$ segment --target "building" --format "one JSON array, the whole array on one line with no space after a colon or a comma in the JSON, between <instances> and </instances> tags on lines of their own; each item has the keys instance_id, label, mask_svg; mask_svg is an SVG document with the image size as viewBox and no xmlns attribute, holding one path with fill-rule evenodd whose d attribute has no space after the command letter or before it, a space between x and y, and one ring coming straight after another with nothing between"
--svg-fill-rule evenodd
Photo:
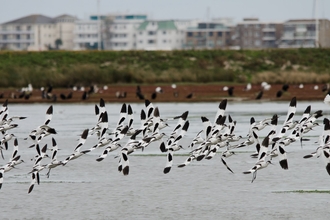
<instances>
[{"instance_id":1,"label":"building","mask_svg":"<svg viewBox=\"0 0 330 220\"><path fill-rule=\"evenodd\" d=\"M197 26L193 26L189 27L186 31L186 38L184 48L185 49L227 49L233 46L232 36L233 34L233 30L232 26L226 25L228 23L221 20L215 20L213 21L201 22L197 23Z\"/></svg>"},{"instance_id":2,"label":"building","mask_svg":"<svg viewBox=\"0 0 330 220\"><path fill-rule=\"evenodd\" d=\"M56 39L60 39L61 43L61 45L59 45L59 49L66 50L73 50L74 46L74 31L75 23L78 19L76 17L69 15L65 14L54 18L54 22L56 27L55 33L56 35ZM56 43L55 46L56 48Z\"/></svg>"},{"instance_id":3,"label":"building","mask_svg":"<svg viewBox=\"0 0 330 220\"><path fill-rule=\"evenodd\" d=\"M262 22L257 18L246 18L242 20L244 21L238 23L235 29L236 29L234 37L236 46L241 49L256 49L273 48L277 48L279 40L281 37L283 29L283 24L279 22Z\"/></svg>"},{"instance_id":4,"label":"building","mask_svg":"<svg viewBox=\"0 0 330 220\"><path fill-rule=\"evenodd\" d=\"M104 21L107 17L104 15L99 16L95 15L91 15L88 20L77 20L75 21L74 30L74 50L91 50L104 49L103 43L102 42L102 29L104 29Z\"/></svg>"},{"instance_id":5,"label":"building","mask_svg":"<svg viewBox=\"0 0 330 220\"><path fill-rule=\"evenodd\" d=\"M137 33L137 29L139 28L140 24L144 22L147 18L147 14L117 14L113 15L108 15L104 22L105 30L103 34L105 36L104 38L105 50L133 50L137 49L136 41Z\"/></svg>"},{"instance_id":6,"label":"building","mask_svg":"<svg viewBox=\"0 0 330 220\"><path fill-rule=\"evenodd\" d=\"M330 21L326 19L297 19L284 22L263 22L256 18L247 18L235 25L232 18L216 18L211 21L185 20L150 20L146 14L126 13L119 14L99 15L90 15L86 20L80 20L73 16L65 14L54 18L38 14L30 15L0 24L0 50L28 50L39 51L59 49L64 50L136 50L169 50L192 49L255 49L278 48L323 47L330 48Z\"/></svg>"},{"instance_id":7,"label":"building","mask_svg":"<svg viewBox=\"0 0 330 220\"><path fill-rule=\"evenodd\" d=\"M17 50L35 50L40 51L52 49L60 49L73 50L73 36L72 31L73 23L76 18L68 15L64 15L53 18L42 15L37 14L35 15L31 15L7 22L0 25L0 49Z\"/></svg>"},{"instance_id":8,"label":"building","mask_svg":"<svg viewBox=\"0 0 330 220\"><path fill-rule=\"evenodd\" d=\"M187 27L191 25L192 21L186 20L146 20L138 27L136 35L136 49L141 50L177 50L182 49L185 42L185 31Z\"/></svg>"},{"instance_id":9,"label":"building","mask_svg":"<svg viewBox=\"0 0 330 220\"><path fill-rule=\"evenodd\" d=\"M301 48L299 47L308 48L321 47L325 47L330 48L330 21L327 19L321 19L317 20L313 19L298 19L296 20L289 20L284 23L283 28L283 34L280 40L279 48Z\"/></svg>"}]
</instances>

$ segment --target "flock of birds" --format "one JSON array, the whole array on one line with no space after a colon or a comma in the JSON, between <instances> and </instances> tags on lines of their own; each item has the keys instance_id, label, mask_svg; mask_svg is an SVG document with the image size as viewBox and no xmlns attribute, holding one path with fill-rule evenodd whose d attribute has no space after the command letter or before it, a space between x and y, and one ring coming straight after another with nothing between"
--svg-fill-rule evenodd
<instances>
[{"instance_id":1,"label":"flock of birds","mask_svg":"<svg viewBox=\"0 0 330 220\"><path fill-rule=\"evenodd\" d=\"M121 108L118 121L115 128L110 128L105 102L101 97L99 104L95 106L96 123L94 127L84 129L73 152L63 160L57 160L58 148L55 138L56 129L50 126L53 114L53 105L46 110L45 122L30 132L28 139L34 143L29 147L36 149L36 154L33 159L33 165L30 172L31 180L27 193L31 193L35 185L40 183L40 171L47 170L46 175L49 179L51 169L66 165L72 161L100 148L104 150L95 161L102 162L112 151L118 151L118 171L127 176L130 171L129 155L138 150L144 151L152 142L158 142L160 151L167 154L165 166L163 170L164 174L170 173L173 163L174 153L184 148L180 143L189 129L188 111L172 118L162 118L158 107L148 100L145 100L145 109L141 109L140 118L141 124L137 127L133 128L134 115L131 105L124 103ZM290 102L286 118L282 126L278 127L278 114L260 121L256 121L252 116L250 120L250 127L246 138L235 134L236 121L229 115L225 114L227 103L227 99L222 100L219 105L213 122L206 117L201 116L202 128L191 141L189 145L191 151L185 160L176 167L183 168L194 162L212 159L222 148L221 159L222 163L230 172L234 173L227 163L225 159L235 154L235 150L251 145L256 146L256 152L250 155L257 160L253 167L243 172L245 174L252 174L252 183L256 178L258 170L266 168L276 157L283 169L289 169L286 147L296 141L305 141L304 135L320 124L316 120L322 117L322 109L311 113L311 106L307 106L299 121L294 120L297 102L295 96ZM1 158L5 159L2 151L9 149L9 144L13 139L13 152L7 163L0 167L0 190L4 180L4 175L24 162L19 154L17 137L9 132L19 125L11 122L22 120L27 117L9 117L8 101L5 101L0 110L0 127L3 137L0 141ZM320 135L318 146L315 151L305 156L304 158L323 157L326 162L326 170L330 176L330 122L328 118L323 118L324 132ZM97 143L89 149L81 150L89 135L96 135ZM52 136L51 156L48 156L47 144L41 147L42 140L48 136ZM162 129L169 126L169 121L177 121L170 134L165 134ZM259 137L259 132L269 126L269 131L265 138ZM330 102L330 94L325 97L325 103ZM46 163L46 158L51 158Z\"/></svg>"}]
</instances>

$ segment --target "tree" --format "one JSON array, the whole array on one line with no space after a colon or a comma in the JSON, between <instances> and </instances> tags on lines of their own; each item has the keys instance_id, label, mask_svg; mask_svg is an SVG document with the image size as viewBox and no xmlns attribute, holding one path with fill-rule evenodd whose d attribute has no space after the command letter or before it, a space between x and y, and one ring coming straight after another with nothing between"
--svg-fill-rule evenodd
<instances>
[{"instance_id":1,"label":"tree","mask_svg":"<svg viewBox=\"0 0 330 220\"><path fill-rule=\"evenodd\" d=\"M55 40L55 46L58 51L59 47L60 46L63 44L61 39L59 38Z\"/></svg>"}]
</instances>

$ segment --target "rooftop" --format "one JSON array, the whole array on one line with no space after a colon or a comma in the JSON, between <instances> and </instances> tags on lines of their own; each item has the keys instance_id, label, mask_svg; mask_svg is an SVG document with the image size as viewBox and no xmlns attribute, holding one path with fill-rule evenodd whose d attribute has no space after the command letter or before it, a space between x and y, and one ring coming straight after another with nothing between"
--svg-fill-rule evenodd
<instances>
[{"instance_id":1,"label":"rooftop","mask_svg":"<svg viewBox=\"0 0 330 220\"><path fill-rule=\"evenodd\" d=\"M54 23L54 19L50 17L39 14L35 14L27 16L18 19L3 23L4 24L41 24Z\"/></svg>"},{"instance_id":2,"label":"rooftop","mask_svg":"<svg viewBox=\"0 0 330 220\"><path fill-rule=\"evenodd\" d=\"M172 20L167 20L163 21L145 21L142 23L140 25L138 29L139 30L145 30L150 23L155 23L156 26L157 24L157 30L177 30L177 28L174 21Z\"/></svg>"}]
</instances>

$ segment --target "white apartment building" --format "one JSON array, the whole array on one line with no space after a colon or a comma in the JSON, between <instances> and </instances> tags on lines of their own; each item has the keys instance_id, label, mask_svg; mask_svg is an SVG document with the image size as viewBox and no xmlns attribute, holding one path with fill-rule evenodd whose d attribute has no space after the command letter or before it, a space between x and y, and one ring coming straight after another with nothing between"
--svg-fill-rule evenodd
<instances>
[{"instance_id":1,"label":"white apartment building","mask_svg":"<svg viewBox=\"0 0 330 220\"><path fill-rule=\"evenodd\" d=\"M330 21L327 19L321 19L317 20L313 19L296 19L292 20L284 21L283 27L284 25L282 36L280 40L279 48L298 48L302 47L306 48L323 47L330 47Z\"/></svg>"},{"instance_id":2,"label":"white apartment building","mask_svg":"<svg viewBox=\"0 0 330 220\"><path fill-rule=\"evenodd\" d=\"M65 14L54 18L54 21L56 25L56 39L61 39L63 45L59 46L59 49L68 50L73 50L74 46L74 31L75 23L78 19L75 17L68 15Z\"/></svg>"},{"instance_id":3,"label":"white apartment building","mask_svg":"<svg viewBox=\"0 0 330 220\"><path fill-rule=\"evenodd\" d=\"M136 35L136 50L177 50L182 49L185 42L185 36L186 30L190 25L195 25L196 21L189 21L163 20L159 21L151 20L146 20L138 27Z\"/></svg>"},{"instance_id":4,"label":"white apartment building","mask_svg":"<svg viewBox=\"0 0 330 220\"><path fill-rule=\"evenodd\" d=\"M144 14L111 14L109 15L93 15L89 16L88 20L80 20L76 21L74 29L74 49L77 50L95 49L114 50L133 50L137 48L135 43L136 39L136 30L139 26L148 16ZM100 47L98 46L100 43Z\"/></svg>"},{"instance_id":5,"label":"white apartment building","mask_svg":"<svg viewBox=\"0 0 330 220\"><path fill-rule=\"evenodd\" d=\"M143 23L147 18L147 14L117 14L109 16L107 20L105 20L105 37L104 39L105 43L105 49L110 50L133 50L137 49L136 40L136 31L142 22Z\"/></svg>"},{"instance_id":6,"label":"white apartment building","mask_svg":"<svg viewBox=\"0 0 330 220\"><path fill-rule=\"evenodd\" d=\"M100 29L100 24L98 20L79 20L75 22L74 33L74 50L75 50L98 49Z\"/></svg>"},{"instance_id":7,"label":"white apartment building","mask_svg":"<svg viewBox=\"0 0 330 220\"><path fill-rule=\"evenodd\" d=\"M0 25L0 49L19 50L32 50L39 51L48 50L52 48L56 48L57 46L61 49L69 50L73 49L73 42L72 25L75 19L74 17L68 15L64 15L54 18L49 17L42 15L31 15L1 24ZM56 45L55 41L61 39L62 44L60 45Z\"/></svg>"}]
</instances>

